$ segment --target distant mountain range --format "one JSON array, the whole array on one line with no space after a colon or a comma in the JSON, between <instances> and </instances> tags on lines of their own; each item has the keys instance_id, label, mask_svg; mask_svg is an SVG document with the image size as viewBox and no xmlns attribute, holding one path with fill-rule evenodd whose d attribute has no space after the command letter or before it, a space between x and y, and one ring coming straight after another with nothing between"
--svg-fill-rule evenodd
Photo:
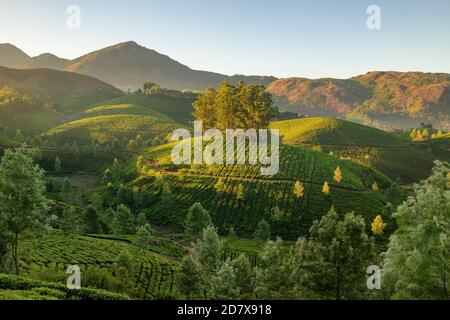
<instances>
[{"instance_id":1,"label":"distant mountain range","mask_svg":"<svg viewBox=\"0 0 450 320\"><path fill-rule=\"evenodd\" d=\"M277 80L267 86L267 90L273 94L278 105L282 108L305 115L320 116L329 116L354 120L377 126L408 127L418 126L422 123L430 123L440 128L450 129L450 74L439 73L403 72L369 72L369 73L348 79L334 79L328 78L315 80L300 78L290 78Z\"/></svg>"},{"instance_id":2,"label":"distant mountain range","mask_svg":"<svg viewBox=\"0 0 450 320\"><path fill-rule=\"evenodd\" d=\"M229 76L212 72L193 70L167 56L141 46L131 41L122 43L93 52L72 60L62 59L48 53L35 57L30 57L17 48L9 44L0 45L0 65L8 67L25 69L36 68L48 68L79 73L91 76L111 84L123 90L141 88L145 81L151 81L167 88L181 90L185 89L196 90L202 90L209 87L215 87L225 80L235 84L242 80L248 83L267 85L277 79L273 77L259 76L245 76L241 75Z\"/></svg>"},{"instance_id":3,"label":"distant mountain range","mask_svg":"<svg viewBox=\"0 0 450 320\"><path fill-rule=\"evenodd\" d=\"M262 84L273 94L276 104L283 110L287 110L310 116L329 116L348 119L379 127L387 127L404 128L417 126L424 122L443 129L450 129L450 74L411 72L373 72L347 79L335 79L329 78L317 79L291 78L279 79L269 76L246 76L242 75L230 76L211 72L194 70L166 56L130 41L122 43L93 52L73 60L67 60L48 53L32 57L10 44L0 44L0 66L23 69L45 68L75 72L96 78L124 90L141 88L145 81L151 81L170 89L202 90L216 86L224 81L236 84L241 80L247 83Z\"/></svg>"}]
</instances>

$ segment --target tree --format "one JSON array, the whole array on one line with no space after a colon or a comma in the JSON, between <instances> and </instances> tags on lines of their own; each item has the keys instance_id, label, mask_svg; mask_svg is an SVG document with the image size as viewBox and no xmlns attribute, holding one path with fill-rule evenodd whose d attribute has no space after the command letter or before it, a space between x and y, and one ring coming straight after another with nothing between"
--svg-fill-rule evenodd
<instances>
[{"instance_id":1,"label":"tree","mask_svg":"<svg viewBox=\"0 0 450 320\"><path fill-rule=\"evenodd\" d=\"M67 178L65 178L62 185L62 189L61 191L64 196L64 197L68 197L68 196L72 189L72 185L69 179Z\"/></svg>"},{"instance_id":2,"label":"tree","mask_svg":"<svg viewBox=\"0 0 450 320\"><path fill-rule=\"evenodd\" d=\"M214 187L215 191L219 193L223 191L225 183L224 185L224 183L222 178L219 178L217 182Z\"/></svg>"},{"instance_id":3,"label":"tree","mask_svg":"<svg viewBox=\"0 0 450 320\"><path fill-rule=\"evenodd\" d=\"M342 180L342 173L340 167L338 166L334 172L334 175L333 179L335 182L340 183Z\"/></svg>"},{"instance_id":4,"label":"tree","mask_svg":"<svg viewBox=\"0 0 450 320\"><path fill-rule=\"evenodd\" d=\"M221 130L241 128L244 129L253 128L257 129L267 127L273 112L272 105L273 103L271 94L266 91L264 86L256 85L245 85L241 82L238 86L234 86L224 81L216 90L210 89L199 95L193 105L194 109L194 115L197 120L202 121L205 128L217 128Z\"/></svg>"},{"instance_id":5,"label":"tree","mask_svg":"<svg viewBox=\"0 0 450 320\"><path fill-rule=\"evenodd\" d=\"M128 190L125 188L123 184L121 184L117 192L117 200L119 204L128 204L130 199Z\"/></svg>"},{"instance_id":6,"label":"tree","mask_svg":"<svg viewBox=\"0 0 450 320\"><path fill-rule=\"evenodd\" d=\"M209 212L205 209L203 207L200 203L196 203L191 206L189 210L184 224L186 233L196 238L200 238L204 229L212 224L211 218Z\"/></svg>"},{"instance_id":7,"label":"tree","mask_svg":"<svg viewBox=\"0 0 450 320\"><path fill-rule=\"evenodd\" d=\"M256 229L254 233L254 239L261 241L265 241L269 240L271 235L270 224L263 219L258 224Z\"/></svg>"},{"instance_id":8,"label":"tree","mask_svg":"<svg viewBox=\"0 0 450 320\"><path fill-rule=\"evenodd\" d=\"M234 273L240 278L237 284L242 299L251 299L255 289L255 273L247 256L241 253L236 259L231 262L231 266L233 267Z\"/></svg>"},{"instance_id":9,"label":"tree","mask_svg":"<svg viewBox=\"0 0 450 320\"><path fill-rule=\"evenodd\" d=\"M138 248L144 252L148 250L148 246L151 240L151 237L153 233L151 226L148 223L144 225L139 227L135 238L132 242L132 245Z\"/></svg>"},{"instance_id":10,"label":"tree","mask_svg":"<svg viewBox=\"0 0 450 320\"><path fill-rule=\"evenodd\" d=\"M59 157L58 156L55 158L54 165L54 170L56 173L60 173L62 169L61 168L61 162Z\"/></svg>"},{"instance_id":11,"label":"tree","mask_svg":"<svg viewBox=\"0 0 450 320\"><path fill-rule=\"evenodd\" d=\"M119 234L134 234L136 231L136 223L134 215L131 213L130 209L125 206L126 205L120 204L117 208L114 213L113 221L112 222L112 226L114 233Z\"/></svg>"},{"instance_id":12,"label":"tree","mask_svg":"<svg viewBox=\"0 0 450 320\"><path fill-rule=\"evenodd\" d=\"M410 136L410 137L412 141L416 141L417 137L417 130L415 128L411 131Z\"/></svg>"},{"instance_id":13,"label":"tree","mask_svg":"<svg viewBox=\"0 0 450 320\"><path fill-rule=\"evenodd\" d=\"M275 242L271 241L267 242L262 251L260 258L260 265L256 272L256 287L255 291L258 299L265 299L269 300L286 299L290 298L293 285L291 277L292 273L292 265L288 258L283 251L283 241L278 238Z\"/></svg>"},{"instance_id":14,"label":"tree","mask_svg":"<svg viewBox=\"0 0 450 320\"><path fill-rule=\"evenodd\" d=\"M14 139L19 142L24 142L25 140L23 136L22 131L19 129L17 129L16 132L15 137Z\"/></svg>"},{"instance_id":15,"label":"tree","mask_svg":"<svg viewBox=\"0 0 450 320\"><path fill-rule=\"evenodd\" d=\"M244 185L240 183L238 186L236 193L236 196L237 200L243 200L245 196L245 189Z\"/></svg>"},{"instance_id":16,"label":"tree","mask_svg":"<svg viewBox=\"0 0 450 320\"><path fill-rule=\"evenodd\" d=\"M378 182L374 182L372 186L372 190L375 191L379 191L379 187L377 183Z\"/></svg>"},{"instance_id":17,"label":"tree","mask_svg":"<svg viewBox=\"0 0 450 320\"><path fill-rule=\"evenodd\" d=\"M386 223L384 223L382 218L381 215L377 215L371 225L371 229L374 236L379 236L383 234L386 227L387 226Z\"/></svg>"},{"instance_id":18,"label":"tree","mask_svg":"<svg viewBox=\"0 0 450 320\"><path fill-rule=\"evenodd\" d=\"M101 232L100 222L100 218L98 213L96 209L92 206L88 206L84 212L83 218L84 222L84 232L88 234L96 234Z\"/></svg>"},{"instance_id":19,"label":"tree","mask_svg":"<svg viewBox=\"0 0 450 320\"><path fill-rule=\"evenodd\" d=\"M219 237L215 228L211 225L204 229L201 237L194 246L196 256L202 267L205 272L209 274L213 274L217 269L220 266L223 246L223 241Z\"/></svg>"},{"instance_id":20,"label":"tree","mask_svg":"<svg viewBox=\"0 0 450 320\"><path fill-rule=\"evenodd\" d=\"M393 216L396 221L398 228L391 237L385 257L382 275L383 282L387 287L393 299L449 299L450 257L449 251L450 245L450 226L449 222L450 210L450 202L449 177L450 167L449 163L436 161L432 175L427 179L414 187L414 196L409 197L403 204L399 206Z\"/></svg>"},{"instance_id":21,"label":"tree","mask_svg":"<svg viewBox=\"0 0 450 320\"><path fill-rule=\"evenodd\" d=\"M0 164L0 228L5 230L4 238L10 239L12 259L15 267L16 274L19 274L19 248L20 236L27 230L35 226L39 226L48 222L49 216L47 216L47 200L45 196L45 186L43 170L33 162L32 156L32 152L23 148L13 150L6 150Z\"/></svg>"},{"instance_id":22,"label":"tree","mask_svg":"<svg viewBox=\"0 0 450 320\"><path fill-rule=\"evenodd\" d=\"M161 200L165 203L167 204L168 203L172 200L172 194L173 196L172 190L169 183L167 182L163 184L161 195Z\"/></svg>"},{"instance_id":23,"label":"tree","mask_svg":"<svg viewBox=\"0 0 450 320\"><path fill-rule=\"evenodd\" d=\"M136 166L137 172L141 172L143 167L145 164L145 160L144 156L140 155L137 160L136 162Z\"/></svg>"},{"instance_id":24,"label":"tree","mask_svg":"<svg viewBox=\"0 0 450 320\"><path fill-rule=\"evenodd\" d=\"M349 213L341 220L333 208L319 221L315 221L311 227L309 239L299 238L295 247L293 263L296 267L294 275L297 284L296 289L300 299L357 299L362 298L366 289L366 270L371 265L374 254L374 241L365 232L366 227L363 217Z\"/></svg>"},{"instance_id":25,"label":"tree","mask_svg":"<svg viewBox=\"0 0 450 320\"><path fill-rule=\"evenodd\" d=\"M75 208L73 207L69 207L64 209L63 213L59 220L59 225L62 231L66 234L76 234L80 232L80 220L77 212Z\"/></svg>"},{"instance_id":26,"label":"tree","mask_svg":"<svg viewBox=\"0 0 450 320\"><path fill-rule=\"evenodd\" d=\"M147 217L145 213L146 212L140 212L137 217L136 222L138 226L145 226L143 225L147 224Z\"/></svg>"},{"instance_id":27,"label":"tree","mask_svg":"<svg viewBox=\"0 0 450 320\"><path fill-rule=\"evenodd\" d=\"M323 186L322 189L322 193L325 193L323 194L328 195L330 192L330 187L327 181L325 181Z\"/></svg>"},{"instance_id":28,"label":"tree","mask_svg":"<svg viewBox=\"0 0 450 320\"><path fill-rule=\"evenodd\" d=\"M189 299L196 296L200 293L201 289L202 278L201 271L195 262L190 255L188 255L182 259L180 271L177 274L175 281L178 287L181 294Z\"/></svg>"},{"instance_id":29,"label":"tree","mask_svg":"<svg viewBox=\"0 0 450 320\"><path fill-rule=\"evenodd\" d=\"M294 194L296 198L300 198L304 196L304 188L303 184L299 181L296 181L295 185L294 186Z\"/></svg>"},{"instance_id":30,"label":"tree","mask_svg":"<svg viewBox=\"0 0 450 320\"><path fill-rule=\"evenodd\" d=\"M229 261L223 263L216 273L211 279L211 298L215 300L235 300L239 299L240 295L239 288L237 284L238 281L234 270ZM238 280L241 281L241 279Z\"/></svg>"}]
</instances>

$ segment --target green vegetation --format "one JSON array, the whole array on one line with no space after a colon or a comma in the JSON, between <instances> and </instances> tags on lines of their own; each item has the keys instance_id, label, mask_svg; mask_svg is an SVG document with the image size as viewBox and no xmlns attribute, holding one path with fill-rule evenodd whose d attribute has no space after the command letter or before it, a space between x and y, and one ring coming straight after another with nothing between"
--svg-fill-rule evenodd
<instances>
[{"instance_id":1,"label":"green vegetation","mask_svg":"<svg viewBox=\"0 0 450 320\"><path fill-rule=\"evenodd\" d=\"M391 185L390 179L378 172L353 163L307 149L285 146L281 147L280 172L273 177L260 176L259 165L226 165L198 166L185 168L173 166L170 162L170 152L172 144L149 148L145 155L147 159L153 159L155 166L171 185L174 200L169 207L158 202L161 192L160 182L154 177L155 173L135 173L139 177L134 183L139 186L145 186L149 192L149 207L144 209L152 222L158 224L174 224L181 227L188 209L196 202L208 205L214 223L223 235L232 227L239 235L248 235L253 233L257 224L264 219L270 223L273 235L279 235L286 239L295 239L299 234L307 232L313 221L319 217L333 205L339 210L345 212L355 212L365 217L370 223L387 201L398 202L399 199L390 199L386 191ZM304 186L304 197L296 198L293 193L295 183L300 180ZM322 196L322 188L324 181L330 181L331 193L326 197ZM337 167L341 168L343 180L339 183L332 182ZM383 190L375 191L371 189L375 181ZM239 190L244 189L243 195ZM278 207L278 214L274 211Z\"/></svg>"},{"instance_id":2,"label":"green vegetation","mask_svg":"<svg viewBox=\"0 0 450 320\"><path fill-rule=\"evenodd\" d=\"M404 182L417 181L426 177L430 174L433 162L435 158L426 148L418 145L412 145L402 141L389 133L373 128L342 120L327 118L304 118L271 123L271 128L276 128L280 130L284 143L315 149L332 155L336 157L352 161L378 170L393 179L399 178Z\"/></svg>"},{"instance_id":3,"label":"green vegetation","mask_svg":"<svg viewBox=\"0 0 450 320\"><path fill-rule=\"evenodd\" d=\"M216 90L212 89L208 89L205 93L199 95L198 99L193 104L194 110L194 115L198 121L202 121L205 128L216 128L224 131L227 129L245 129L249 128L258 129L267 127L269 123L272 112L272 98L270 94L266 92L264 86L250 85L245 86L242 82L236 87L224 81Z\"/></svg>"}]
</instances>

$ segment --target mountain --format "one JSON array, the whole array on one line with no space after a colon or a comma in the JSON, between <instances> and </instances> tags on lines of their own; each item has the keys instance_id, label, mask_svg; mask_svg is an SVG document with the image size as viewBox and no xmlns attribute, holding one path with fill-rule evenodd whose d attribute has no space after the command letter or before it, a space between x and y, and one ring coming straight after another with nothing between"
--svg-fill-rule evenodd
<instances>
[{"instance_id":1,"label":"mountain","mask_svg":"<svg viewBox=\"0 0 450 320\"><path fill-rule=\"evenodd\" d=\"M260 76L235 76L231 77L217 73L193 70L186 66L166 56L154 51L141 46L131 41L122 43L93 52L72 61L65 70L89 75L102 80L123 89L129 88L134 89L141 88L144 82L148 80L170 89L182 89L201 90L210 87L215 87L222 82L226 80L236 84L239 80L266 85L275 80L277 78Z\"/></svg>"},{"instance_id":2,"label":"mountain","mask_svg":"<svg viewBox=\"0 0 450 320\"><path fill-rule=\"evenodd\" d=\"M283 109L313 116L329 116L346 118L377 126L410 127L418 126L422 122L429 122L438 127L445 129L450 128L450 74L436 73L406 72L372 72L348 79L334 79L330 78L318 79L292 78L281 79L269 84L268 89L275 97L276 103Z\"/></svg>"},{"instance_id":3,"label":"mountain","mask_svg":"<svg viewBox=\"0 0 450 320\"><path fill-rule=\"evenodd\" d=\"M28 55L21 50L14 46L8 43L4 43L6 44L0 44L0 66L9 67L14 67L18 64L30 58Z\"/></svg>"},{"instance_id":4,"label":"mountain","mask_svg":"<svg viewBox=\"0 0 450 320\"><path fill-rule=\"evenodd\" d=\"M54 55L49 53L45 53L35 57L30 58L20 63L16 64L16 67L22 69L28 69L47 68L57 70L63 70L68 64L70 60L60 58Z\"/></svg>"},{"instance_id":5,"label":"mountain","mask_svg":"<svg viewBox=\"0 0 450 320\"><path fill-rule=\"evenodd\" d=\"M123 92L113 86L91 77L79 74L48 69L39 69L23 70L0 67L0 87L8 86L19 91L27 93L39 98L46 99L51 98L56 104L56 108L60 109L73 108L78 108L106 100L121 96Z\"/></svg>"}]
</instances>

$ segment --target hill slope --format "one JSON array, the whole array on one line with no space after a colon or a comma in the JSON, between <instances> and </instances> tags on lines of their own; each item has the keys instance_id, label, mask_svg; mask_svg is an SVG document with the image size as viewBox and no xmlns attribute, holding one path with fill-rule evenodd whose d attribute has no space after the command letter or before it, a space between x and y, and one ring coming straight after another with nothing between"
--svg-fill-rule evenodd
<instances>
[{"instance_id":1,"label":"hill slope","mask_svg":"<svg viewBox=\"0 0 450 320\"><path fill-rule=\"evenodd\" d=\"M374 192L369 188L375 181L383 188L387 188L391 182L386 176L374 170L346 161L304 148L281 146L280 172L273 177L260 176L260 165L250 165L176 166L171 163L170 157L171 151L175 144L168 144L148 149L145 155L149 162L147 166L155 171L160 171L172 190L171 201L161 201L161 179L155 179L152 174L136 173L136 165L130 162L130 173L140 176L128 186L136 185L149 191L150 206L145 209L149 218L156 224L182 225L189 207L196 202L200 202L211 212L215 224L224 234L231 227L245 236L252 233L260 220L264 219L270 223L274 234L279 235L286 239L296 239L299 234L306 234L313 221L319 218L329 210L331 206L335 206L339 212L344 213L353 211L366 217L368 221L373 218L376 212L380 212L387 199L384 192ZM304 194L302 198L296 198L293 193L294 183L299 180L304 184ZM333 172L339 166L343 173L343 180L339 183L333 182ZM330 185L331 191L329 195L322 194L322 186L326 180ZM217 187L218 180L222 183L221 188Z\"/></svg>"},{"instance_id":2,"label":"hill slope","mask_svg":"<svg viewBox=\"0 0 450 320\"><path fill-rule=\"evenodd\" d=\"M0 66L7 67L14 67L18 64L29 59L30 57L25 53L21 50L14 46L8 43L3 43L5 44L0 44Z\"/></svg>"},{"instance_id":3,"label":"hill slope","mask_svg":"<svg viewBox=\"0 0 450 320\"><path fill-rule=\"evenodd\" d=\"M337 157L347 159L360 164L377 169L393 179L399 178L404 182L416 182L430 175L434 157L429 152L417 145L409 144L384 131L350 122L342 120L327 118L304 118L271 123L271 127L279 129L283 138L283 142L292 145L318 149L326 153L331 153Z\"/></svg>"},{"instance_id":4,"label":"hill slope","mask_svg":"<svg viewBox=\"0 0 450 320\"><path fill-rule=\"evenodd\" d=\"M216 73L210 72L193 70L168 57L157 52L140 46L133 41L122 43L93 52L73 60L65 70L89 75L102 80L123 89L131 88L134 89L141 88L144 82L149 80L167 88L174 89L191 89L196 90L211 87L215 87L220 83L226 80L233 82L244 80L248 82L261 83L265 85L276 79L271 77L248 77L242 76L230 77Z\"/></svg>"},{"instance_id":5,"label":"hill slope","mask_svg":"<svg viewBox=\"0 0 450 320\"><path fill-rule=\"evenodd\" d=\"M16 64L16 67L22 69L32 69L45 68L57 70L62 70L66 67L70 60L60 58L50 53L46 53L29 59L20 63Z\"/></svg>"},{"instance_id":6,"label":"hill slope","mask_svg":"<svg viewBox=\"0 0 450 320\"><path fill-rule=\"evenodd\" d=\"M370 72L370 73L345 80L328 78L315 80L300 78L290 78L277 80L269 85L268 89L277 99L277 103L283 108L303 114L314 116L351 117L374 124L389 125L396 127L413 127L423 122L431 122L436 126L444 129L450 127L450 74L410 72Z\"/></svg>"},{"instance_id":7,"label":"hill slope","mask_svg":"<svg viewBox=\"0 0 450 320\"><path fill-rule=\"evenodd\" d=\"M101 81L88 76L68 72L45 69L19 70L0 67L0 88L4 86L8 86L20 91L36 96L36 97L46 99L50 97L56 104L56 108L61 109L75 109L95 103L124 95L121 91L114 87Z\"/></svg>"}]
</instances>

